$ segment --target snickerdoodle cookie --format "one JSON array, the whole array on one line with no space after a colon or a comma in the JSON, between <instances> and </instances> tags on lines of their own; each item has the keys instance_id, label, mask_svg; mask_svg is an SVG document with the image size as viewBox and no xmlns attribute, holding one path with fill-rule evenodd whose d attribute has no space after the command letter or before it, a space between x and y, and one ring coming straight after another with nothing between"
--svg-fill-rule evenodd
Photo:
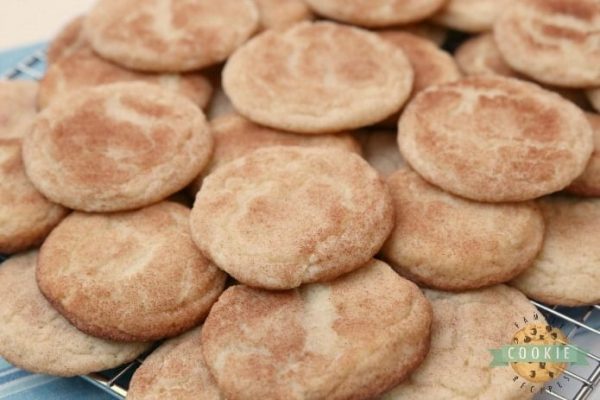
<instances>
[{"instance_id":1,"label":"snickerdoodle cookie","mask_svg":"<svg viewBox=\"0 0 600 400\"><path fill-rule=\"evenodd\" d=\"M48 200L37 191L26 176L21 156L21 141L17 139L0 139L0 253L12 253L26 249L41 242L45 237L67 214L67 210L61 206L53 203Z\"/></svg>"},{"instance_id":2,"label":"snickerdoodle cookie","mask_svg":"<svg viewBox=\"0 0 600 400\"><path fill-rule=\"evenodd\" d=\"M83 33L83 27L85 16L80 16L75 18L65 25L50 43L46 53L46 59L48 64L51 65L62 57L70 54L84 47L88 47L89 43Z\"/></svg>"},{"instance_id":3,"label":"snickerdoodle cookie","mask_svg":"<svg viewBox=\"0 0 600 400\"><path fill-rule=\"evenodd\" d=\"M32 372L62 376L74 376L116 367L135 358L150 346L145 343L124 343L99 339L88 335L75 328L52 307L40 292L36 283L35 275L37 251L32 251L14 256L0 265L0 321L0 355L12 364Z\"/></svg>"},{"instance_id":4,"label":"snickerdoodle cookie","mask_svg":"<svg viewBox=\"0 0 600 400\"><path fill-rule=\"evenodd\" d=\"M429 40L425 39L413 34L399 30L387 30L378 32L381 37L391 43L399 47L407 56L413 68L415 74L414 78L413 93L417 93L422 90L432 85L455 81L461 77L459 69L453 58L450 54L439 48Z\"/></svg>"},{"instance_id":5,"label":"snickerdoodle cookie","mask_svg":"<svg viewBox=\"0 0 600 400\"><path fill-rule=\"evenodd\" d=\"M36 98L38 91L38 83L33 81L19 80L4 80L0 79L0 139L22 138L30 131L32 127L37 114L36 105Z\"/></svg>"},{"instance_id":6,"label":"snickerdoodle cookie","mask_svg":"<svg viewBox=\"0 0 600 400\"><path fill-rule=\"evenodd\" d=\"M201 343L201 326L178 337L166 341L145 359L141 367L137 369L131 380L127 394L127 400L162 400L166 399L189 400L220 400L224 399L204 360Z\"/></svg>"},{"instance_id":7,"label":"snickerdoodle cookie","mask_svg":"<svg viewBox=\"0 0 600 400\"><path fill-rule=\"evenodd\" d=\"M466 40L455 52L455 59L459 67L465 75L497 75L521 79L528 80L523 74L519 73L513 69L505 62L492 34L486 33ZM554 85L542 84L543 88L557 93L568 100L585 109L589 108L589 102L586 98L585 94L582 90L555 86Z\"/></svg>"},{"instance_id":8,"label":"snickerdoodle cookie","mask_svg":"<svg viewBox=\"0 0 600 400\"><path fill-rule=\"evenodd\" d=\"M38 104L40 108L44 108L57 97L79 89L119 82L142 81L158 85L166 89L172 90L187 97L200 107L204 108L208 105L212 92L211 83L200 73L173 74L155 74L132 71L105 60L95 55L89 47L84 47L63 56L49 67L40 85L38 97Z\"/></svg>"},{"instance_id":9,"label":"snickerdoodle cookie","mask_svg":"<svg viewBox=\"0 0 600 400\"><path fill-rule=\"evenodd\" d=\"M399 30L385 30L378 32L379 36L396 46L403 51L409 60L414 72L414 80L411 99L420 91L432 85L455 81L463 76L453 58L450 54L439 48L431 41L413 34ZM400 113L396 113L381 123L382 125L396 127Z\"/></svg>"},{"instance_id":10,"label":"snickerdoodle cookie","mask_svg":"<svg viewBox=\"0 0 600 400\"><path fill-rule=\"evenodd\" d=\"M296 23L313 19L313 15L306 3L302 0L254 0L259 12L260 20L260 27L263 29L281 29L286 28Z\"/></svg>"},{"instance_id":11,"label":"snickerdoodle cookie","mask_svg":"<svg viewBox=\"0 0 600 400\"><path fill-rule=\"evenodd\" d=\"M587 113L586 115L594 131L594 150L590 160L583 174L573 181L566 189L568 192L584 196L589 196L600 197L600 115L591 113Z\"/></svg>"},{"instance_id":12,"label":"snickerdoodle cookie","mask_svg":"<svg viewBox=\"0 0 600 400\"><path fill-rule=\"evenodd\" d=\"M488 204L476 202L454 196L431 185L410 170L404 168L386 179L395 205L396 225L380 253L400 274L426 286L444 290L463 290L484 287L508 281L531 266L542 245L544 233L544 223L541 212L533 202Z\"/></svg>"},{"instance_id":13,"label":"snickerdoodle cookie","mask_svg":"<svg viewBox=\"0 0 600 400\"><path fill-rule=\"evenodd\" d=\"M443 8L434 16L433 21L440 24L453 29L465 32L479 32L491 30L495 21L506 7L516 0L448 0Z\"/></svg>"},{"instance_id":14,"label":"snickerdoodle cookie","mask_svg":"<svg viewBox=\"0 0 600 400\"><path fill-rule=\"evenodd\" d=\"M188 99L172 91L147 83L132 82L111 84L80 90L61 97L39 114L32 132L23 141L23 155L27 174L39 191L51 200L70 208L87 211L113 211L138 208L161 200L187 186L209 161L212 150L213 140L202 111Z\"/></svg>"},{"instance_id":15,"label":"snickerdoodle cookie","mask_svg":"<svg viewBox=\"0 0 600 400\"><path fill-rule=\"evenodd\" d=\"M454 194L476 200L494 202L527 200L561 190L567 186L584 171L593 150L592 129L582 110L563 98L534 84L504 77L479 76L467 78L452 83L430 87L419 93L404 111L399 123L399 145L403 157L426 180Z\"/></svg>"},{"instance_id":16,"label":"snickerdoodle cookie","mask_svg":"<svg viewBox=\"0 0 600 400\"><path fill-rule=\"evenodd\" d=\"M558 305L574 306L598 304L600 300L600 246L598 246L598 232L600 232L600 199L581 199L565 197L549 197L539 201L546 223L546 235L542 249L532 267L512 281L512 285L524 292L529 297L549 304Z\"/></svg>"},{"instance_id":17,"label":"snickerdoodle cookie","mask_svg":"<svg viewBox=\"0 0 600 400\"><path fill-rule=\"evenodd\" d=\"M259 13L253 0L172 0L168 1L156 0L147 0L142 2L135 0L99 0L87 16L84 25L84 32L95 51L105 58L133 69L152 71L189 71L216 64L223 61L239 46L247 40L259 26Z\"/></svg>"},{"instance_id":18,"label":"snickerdoodle cookie","mask_svg":"<svg viewBox=\"0 0 600 400\"><path fill-rule=\"evenodd\" d=\"M503 285L498 285L489 288L461 293L450 293L427 290L425 294L432 304L433 312L432 335L430 351L428 356L420 367L410 376L408 380L383 396L382 400L424 399L447 400L470 400L474 399L487 400L529 400L540 390L540 385L529 383L523 378L517 376L510 365L495 367L491 367L492 356L489 350L512 344L513 335L519 328L524 326L524 320L545 323L544 318L528 300L525 296L516 290Z\"/></svg>"},{"instance_id":19,"label":"snickerdoodle cookie","mask_svg":"<svg viewBox=\"0 0 600 400\"><path fill-rule=\"evenodd\" d=\"M365 30L328 22L304 22L282 31L269 30L259 35L238 49L229 59L223 72L223 87L234 106L241 114L257 123L275 128L303 133L329 133L366 126L380 121L398 111L408 98L412 89L413 73L410 63L402 51L374 34Z\"/></svg>"},{"instance_id":20,"label":"snickerdoodle cookie","mask_svg":"<svg viewBox=\"0 0 600 400\"><path fill-rule=\"evenodd\" d=\"M219 167L233 160L248 154L260 148L276 146L331 147L349 151L360 154L361 150L360 145L350 134L344 133L332 135L301 135L282 131L258 125L237 114L230 114L215 119L210 122L211 131L213 135L215 143L213 155L210 162L201 175L196 178L190 186L190 191L194 196L200 188L203 178L214 171Z\"/></svg>"},{"instance_id":21,"label":"snickerdoodle cookie","mask_svg":"<svg viewBox=\"0 0 600 400\"><path fill-rule=\"evenodd\" d=\"M348 23L369 27L382 27L398 25L421 21L432 15L442 7L446 0L421 0L417 1L395 0L306 0L309 6L317 13L326 17Z\"/></svg>"},{"instance_id":22,"label":"snickerdoodle cookie","mask_svg":"<svg viewBox=\"0 0 600 400\"><path fill-rule=\"evenodd\" d=\"M62 315L83 331L94 336L123 341L148 341L177 335L195 326L204 318L224 287L226 275L203 257L192 241L189 225L189 209L177 203L163 202L140 210L108 214L90 214L74 212L52 231L42 246L38 262L37 279L42 292Z\"/></svg>"},{"instance_id":23,"label":"snickerdoodle cookie","mask_svg":"<svg viewBox=\"0 0 600 400\"><path fill-rule=\"evenodd\" d=\"M332 148L276 146L262 149L224 165L205 178L192 210L191 223L193 238L201 250L219 266L240 282L253 286L274 289L295 288L303 283L329 280L360 267L376 254L391 231L393 224L393 211L390 194L377 172L356 154Z\"/></svg>"},{"instance_id":24,"label":"snickerdoodle cookie","mask_svg":"<svg viewBox=\"0 0 600 400\"><path fill-rule=\"evenodd\" d=\"M495 38L503 57L512 68L541 82L565 87L581 87L600 86L600 44L600 2L596 0L526 0L511 2L508 8L498 19L494 27Z\"/></svg>"},{"instance_id":25,"label":"snickerdoodle cookie","mask_svg":"<svg viewBox=\"0 0 600 400\"><path fill-rule=\"evenodd\" d=\"M205 359L225 398L240 400L268 399L281 400L311 399L316 400L371 399L401 382L422 362L428 352L430 337L431 307L417 286L399 276L386 264L377 260L371 260L362 268L328 283L309 284L293 290L275 292L250 288L242 285L233 286L224 292L212 309L202 330L202 346Z\"/></svg>"},{"instance_id":26,"label":"snickerdoodle cookie","mask_svg":"<svg viewBox=\"0 0 600 400\"><path fill-rule=\"evenodd\" d=\"M497 75L516 78L521 78L522 76L510 67L504 60L494 40L493 34L489 33L485 33L471 38L461 44L454 54L456 62L464 74L469 75Z\"/></svg>"}]
</instances>

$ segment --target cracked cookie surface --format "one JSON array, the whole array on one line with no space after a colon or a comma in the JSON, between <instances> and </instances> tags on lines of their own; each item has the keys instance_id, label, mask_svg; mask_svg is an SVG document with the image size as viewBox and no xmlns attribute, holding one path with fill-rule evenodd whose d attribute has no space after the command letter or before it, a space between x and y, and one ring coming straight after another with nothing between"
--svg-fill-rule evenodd
<instances>
[{"instance_id":1,"label":"cracked cookie surface","mask_svg":"<svg viewBox=\"0 0 600 400\"><path fill-rule=\"evenodd\" d=\"M35 273L38 251L29 251L12 257L0 265L0 321L0 355L13 364L32 372L62 376L74 376L116 367L134 359L150 346L146 343L124 343L100 339L87 335L73 326L53 308L40 292L36 283Z\"/></svg>"},{"instance_id":2,"label":"cracked cookie surface","mask_svg":"<svg viewBox=\"0 0 600 400\"><path fill-rule=\"evenodd\" d=\"M393 211L389 192L377 172L356 154L332 148L312 148L292 146L276 146L259 150L226 164L204 179L202 188L197 195L191 217L192 234L196 243L208 258L239 281L248 285L273 289L290 289L303 283L329 280L362 266L379 250L392 228L393 222Z\"/></svg>"},{"instance_id":3,"label":"cracked cookie surface","mask_svg":"<svg viewBox=\"0 0 600 400\"><path fill-rule=\"evenodd\" d=\"M331 282L304 285L297 289L284 291L269 291L254 289L241 285L232 287L225 291L213 308L203 327L202 343L205 360L227 399L233 400L258 399L312 400L371 399L405 379L407 374L421 363L429 348L430 306L416 285L400 277L386 263L372 259L363 267Z\"/></svg>"},{"instance_id":4,"label":"cracked cookie surface","mask_svg":"<svg viewBox=\"0 0 600 400\"><path fill-rule=\"evenodd\" d=\"M490 202L521 201L532 199L564 189L583 172L593 151L593 131L583 112L573 104L558 95L533 84L504 77L478 76L465 78L456 82L431 87L420 92L406 108L400 119L398 139L401 152L406 161L427 181L451 193L474 200Z\"/></svg>"},{"instance_id":5,"label":"cracked cookie surface","mask_svg":"<svg viewBox=\"0 0 600 400\"><path fill-rule=\"evenodd\" d=\"M600 229L600 199L581 199L565 197L543 198L538 201L546 222L546 233L543 248L532 266L510 283L531 298L550 304L570 306L592 305L600 302L600 246L598 246L598 233Z\"/></svg>"},{"instance_id":6,"label":"cracked cookie surface","mask_svg":"<svg viewBox=\"0 0 600 400\"><path fill-rule=\"evenodd\" d=\"M422 364L406 381L383 396L382 400L430 399L443 400L525 400L533 398L541 386L533 385L534 389L531 393L531 383L524 388L520 387L522 380L513 382L515 374L510 365L490 368L492 357L489 350L510 344L516 330L515 323L521 323L525 317L531 320L538 311L521 292L504 285L498 285L483 289L459 293L454 293L426 290L425 294L433 308L432 338L429 355ZM539 315L539 321L544 322L543 316Z\"/></svg>"}]
</instances>

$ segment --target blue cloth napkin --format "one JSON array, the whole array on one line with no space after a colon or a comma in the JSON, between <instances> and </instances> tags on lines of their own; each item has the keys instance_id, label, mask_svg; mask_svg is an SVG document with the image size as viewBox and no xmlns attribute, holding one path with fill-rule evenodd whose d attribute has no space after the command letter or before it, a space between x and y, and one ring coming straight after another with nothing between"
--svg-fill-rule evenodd
<instances>
[{"instance_id":1,"label":"blue cloth napkin","mask_svg":"<svg viewBox=\"0 0 600 400\"><path fill-rule=\"evenodd\" d=\"M44 42L8 50L6 51L0 52L0 76L2 76L12 69L20 62L27 57L31 55L37 51L46 48L48 44Z\"/></svg>"}]
</instances>

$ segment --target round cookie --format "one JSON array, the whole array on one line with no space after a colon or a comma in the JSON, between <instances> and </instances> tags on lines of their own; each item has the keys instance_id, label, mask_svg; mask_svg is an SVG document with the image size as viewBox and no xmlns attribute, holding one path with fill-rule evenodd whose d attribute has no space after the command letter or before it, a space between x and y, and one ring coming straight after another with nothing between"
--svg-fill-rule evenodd
<instances>
[{"instance_id":1,"label":"round cookie","mask_svg":"<svg viewBox=\"0 0 600 400\"><path fill-rule=\"evenodd\" d=\"M32 127L37 114L36 103L36 98L38 91L38 83L34 81L20 80L4 80L0 79L0 139L22 138L30 131Z\"/></svg>"},{"instance_id":2,"label":"round cookie","mask_svg":"<svg viewBox=\"0 0 600 400\"><path fill-rule=\"evenodd\" d=\"M454 60L450 54L442 50L430 41L410 33L397 30L388 30L378 32L380 36L384 39L400 48L407 56L415 72L413 88L413 94L433 85L458 80L461 76L459 69Z\"/></svg>"},{"instance_id":3,"label":"round cookie","mask_svg":"<svg viewBox=\"0 0 600 400\"><path fill-rule=\"evenodd\" d=\"M127 394L127 400L161 400L166 399L189 400L223 400L222 395L204 360L201 343L201 326L178 337L166 341L144 360L143 364L137 369L131 380Z\"/></svg>"},{"instance_id":4,"label":"round cookie","mask_svg":"<svg viewBox=\"0 0 600 400\"><path fill-rule=\"evenodd\" d=\"M83 33L84 16L80 16L75 18L65 25L53 40L49 44L46 54L46 60L49 65L53 64L62 57L70 54L84 47L88 47L89 43Z\"/></svg>"},{"instance_id":5,"label":"round cookie","mask_svg":"<svg viewBox=\"0 0 600 400\"><path fill-rule=\"evenodd\" d=\"M345 151L331 148L276 146L259 150L226 164L205 178L192 210L191 225L194 240L201 250L221 268L239 281L248 285L272 289L285 289L297 287L303 283L330 280L360 267L376 254L391 231L393 224L393 211L389 192L377 173L358 155Z\"/></svg>"},{"instance_id":6,"label":"round cookie","mask_svg":"<svg viewBox=\"0 0 600 400\"><path fill-rule=\"evenodd\" d=\"M63 56L49 67L40 85L38 97L38 104L40 108L44 108L58 97L76 90L112 83L123 82L142 81L158 85L166 89L172 90L187 97L200 107L204 108L208 105L212 92L211 83L200 73L174 74L153 74L131 71L98 57L89 47L84 47Z\"/></svg>"},{"instance_id":7,"label":"round cookie","mask_svg":"<svg viewBox=\"0 0 600 400\"><path fill-rule=\"evenodd\" d=\"M494 27L496 42L503 57L512 68L538 81L553 85L571 87L583 87L600 86L600 45L600 3L596 0L528 0L526 1L514 1L498 19Z\"/></svg>"},{"instance_id":8,"label":"round cookie","mask_svg":"<svg viewBox=\"0 0 600 400\"><path fill-rule=\"evenodd\" d=\"M361 143L362 147L363 156L371 166L375 168L383 177L387 177L405 165L397 145L397 136L395 131L375 130L363 131L358 133L358 137Z\"/></svg>"},{"instance_id":9,"label":"round cookie","mask_svg":"<svg viewBox=\"0 0 600 400\"><path fill-rule=\"evenodd\" d=\"M305 0L308 4L316 13L329 18L352 24L368 27L384 27L396 25L400 25L423 20L432 15L442 7L446 0L421 0L417 1L395 0Z\"/></svg>"},{"instance_id":10,"label":"round cookie","mask_svg":"<svg viewBox=\"0 0 600 400\"><path fill-rule=\"evenodd\" d=\"M60 376L74 376L116 367L134 359L150 346L146 343L123 343L99 339L85 334L74 327L56 311L52 307L39 291L36 283L35 274L37 251L32 251L14 256L0 265L0 318L0 355L12 364L32 372Z\"/></svg>"},{"instance_id":11,"label":"round cookie","mask_svg":"<svg viewBox=\"0 0 600 400\"><path fill-rule=\"evenodd\" d=\"M302 135L276 130L258 125L236 114L230 114L214 119L210 124L211 129L215 142L214 152L210 163L200 175L190 185L191 192L194 196L200 188L204 178L221 166L233 160L241 157L261 148L275 146L331 147L360 154L361 150L359 143L349 134L324 135L312 136Z\"/></svg>"},{"instance_id":12,"label":"round cookie","mask_svg":"<svg viewBox=\"0 0 600 400\"><path fill-rule=\"evenodd\" d=\"M600 115L591 113L585 113L593 129L594 135L594 150L591 158L583 174L573 181L566 189L568 192L583 196L589 196L600 197Z\"/></svg>"},{"instance_id":13,"label":"round cookie","mask_svg":"<svg viewBox=\"0 0 600 400\"><path fill-rule=\"evenodd\" d=\"M81 90L59 98L40 114L31 133L23 141L23 156L27 173L36 188L53 201L71 208L86 211L114 211L138 208L161 200L187 186L209 161L212 150L213 140L204 116L199 108L186 98L171 91L151 84L132 82L111 84Z\"/></svg>"},{"instance_id":14,"label":"round cookie","mask_svg":"<svg viewBox=\"0 0 600 400\"><path fill-rule=\"evenodd\" d=\"M84 26L84 32L95 51L105 58L129 68L150 71L184 71L195 70L222 62L239 46L246 41L257 28L259 23L259 15L256 6L252 0L172 0L167 2L158 0L148 0L141 2L134 0L99 0L87 16Z\"/></svg>"},{"instance_id":15,"label":"round cookie","mask_svg":"<svg viewBox=\"0 0 600 400\"><path fill-rule=\"evenodd\" d=\"M302 133L330 133L367 126L382 120L399 110L410 95L413 81L413 72L409 62L402 52L373 33L360 29L328 22L304 22L283 31L267 31L249 41L230 57L223 72L223 87L237 111L257 123L275 128Z\"/></svg>"},{"instance_id":16,"label":"round cookie","mask_svg":"<svg viewBox=\"0 0 600 400\"><path fill-rule=\"evenodd\" d=\"M403 169L390 176L387 180L395 206L396 224L380 253L400 274L420 284L442 290L466 290L484 287L508 281L531 266L542 246L544 234L544 221L541 213L534 202L495 204L474 202L451 195L429 184L411 170Z\"/></svg>"},{"instance_id":17,"label":"round cookie","mask_svg":"<svg viewBox=\"0 0 600 400\"><path fill-rule=\"evenodd\" d=\"M485 33L471 38L467 40L460 45L454 54L456 63L465 75L496 75L521 79L522 75L513 70L504 60L494 40L493 34L489 33Z\"/></svg>"},{"instance_id":18,"label":"round cookie","mask_svg":"<svg viewBox=\"0 0 600 400\"><path fill-rule=\"evenodd\" d=\"M473 33L487 31L492 29L494 23L499 16L510 4L517 0L449 0L441 10L434 16L433 21L449 28L465 32Z\"/></svg>"},{"instance_id":19,"label":"round cookie","mask_svg":"<svg viewBox=\"0 0 600 400\"><path fill-rule=\"evenodd\" d=\"M450 54L439 48L429 40L420 37L410 33L397 30L386 30L378 32L380 37L396 46L405 53L409 60L414 72L414 80L411 98L417 93L426 88L432 85L455 81L461 78L461 73L453 58ZM396 113L381 124L388 126L396 126L401 113Z\"/></svg>"},{"instance_id":20,"label":"round cookie","mask_svg":"<svg viewBox=\"0 0 600 400\"><path fill-rule=\"evenodd\" d=\"M455 59L459 67L465 75L496 75L527 80L529 80L521 74L512 69L504 60L499 50L491 33L485 33L467 40L459 47L455 53ZM551 85L541 85L544 89L553 91L584 109L589 108L589 103L584 94L581 90L575 89L563 88Z\"/></svg>"},{"instance_id":21,"label":"round cookie","mask_svg":"<svg viewBox=\"0 0 600 400\"><path fill-rule=\"evenodd\" d=\"M17 139L0 139L0 253L12 253L23 250L40 243L46 236L67 214L67 210L61 206L50 202L37 191L26 176L21 156L21 141Z\"/></svg>"},{"instance_id":22,"label":"round cookie","mask_svg":"<svg viewBox=\"0 0 600 400\"><path fill-rule=\"evenodd\" d=\"M417 286L399 276L386 264L377 260L371 260L363 268L329 283L305 285L295 290L274 292L255 289L240 285L234 286L225 291L211 311L202 330L202 344L205 360L223 393L225 398L241 400L250 399L328 399L370 399L399 383L422 362L428 352L431 317L431 307Z\"/></svg>"},{"instance_id":23,"label":"round cookie","mask_svg":"<svg viewBox=\"0 0 600 400\"><path fill-rule=\"evenodd\" d=\"M595 88L597 89L591 89L586 91L586 94L589 101L593 107L596 111L600 112L600 88Z\"/></svg>"},{"instance_id":24,"label":"round cookie","mask_svg":"<svg viewBox=\"0 0 600 400\"><path fill-rule=\"evenodd\" d=\"M593 149L592 130L582 111L556 94L542 89L537 85L508 78L479 76L466 78L456 82L432 87L420 92L405 110L400 120L398 139L401 153L408 163L426 180L453 194L479 201L495 202L528 200L563 189L584 171Z\"/></svg>"},{"instance_id":25,"label":"round cookie","mask_svg":"<svg viewBox=\"0 0 600 400\"><path fill-rule=\"evenodd\" d=\"M283 29L302 21L312 20L314 17L309 8L303 0L254 0L260 16L260 25L262 29Z\"/></svg>"},{"instance_id":26,"label":"round cookie","mask_svg":"<svg viewBox=\"0 0 600 400\"><path fill-rule=\"evenodd\" d=\"M515 325L522 326L524 317L531 321L538 315L537 321L544 323L544 318L522 293L503 285L498 285L489 288L461 293L451 293L428 290L424 293L432 305L433 311L432 335L430 351L424 362L406 381L383 396L381 400L421 399L454 400L488 399L503 400L531 400L542 385L528 383L522 378L512 381L516 375L511 366L491 367L492 356L489 350L512 344L512 337L518 329Z\"/></svg>"},{"instance_id":27,"label":"round cookie","mask_svg":"<svg viewBox=\"0 0 600 400\"><path fill-rule=\"evenodd\" d=\"M539 201L546 223L546 236L541 252L532 266L510 283L529 297L549 304L571 306L591 305L600 303L600 248L598 244L598 233L600 229L600 199L589 199L583 200L565 197L544 198Z\"/></svg>"},{"instance_id":28,"label":"round cookie","mask_svg":"<svg viewBox=\"0 0 600 400\"><path fill-rule=\"evenodd\" d=\"M193 327L201 321L224 288L226 275L205 259L193 243L189 229L189 209L177 203L163 202L140 210L109 214L90 214L74 212L52 231L42 246L38 262L37 278L40 289L58 311L81 330L94 336L123 341L149 341L177 335Z\"/></svg>"}]
</instances>

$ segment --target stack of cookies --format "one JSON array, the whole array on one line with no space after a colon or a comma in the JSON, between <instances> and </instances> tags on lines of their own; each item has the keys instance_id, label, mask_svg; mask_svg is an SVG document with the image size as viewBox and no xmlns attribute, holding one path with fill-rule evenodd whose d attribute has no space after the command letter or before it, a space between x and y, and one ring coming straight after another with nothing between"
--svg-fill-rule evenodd
<instances>
[{"instance_id":1,"label":"stack of cookies","mask_svg":"<svg viewBox=\"0 0 600 400\"><path fill-rule=\"evenodd\" d=\"M40 82L0 81L0 252L12 256L0 266L0 356L30 371L66 377L117 367L154 348L132 379L128 399L528 399L542 386L539 380L516 377L510 366L492 368L489 350L512 342L516 322L537 314L527 297L553 305L578 306L600 303L600 182L600 117L593 109L600 110L600 0L169 0L99 0L89 13L69 23L49 46L47 75ZM467 37L453 55L440 47L447 35L456 36Z\"/></svg>"}]
</instances>

